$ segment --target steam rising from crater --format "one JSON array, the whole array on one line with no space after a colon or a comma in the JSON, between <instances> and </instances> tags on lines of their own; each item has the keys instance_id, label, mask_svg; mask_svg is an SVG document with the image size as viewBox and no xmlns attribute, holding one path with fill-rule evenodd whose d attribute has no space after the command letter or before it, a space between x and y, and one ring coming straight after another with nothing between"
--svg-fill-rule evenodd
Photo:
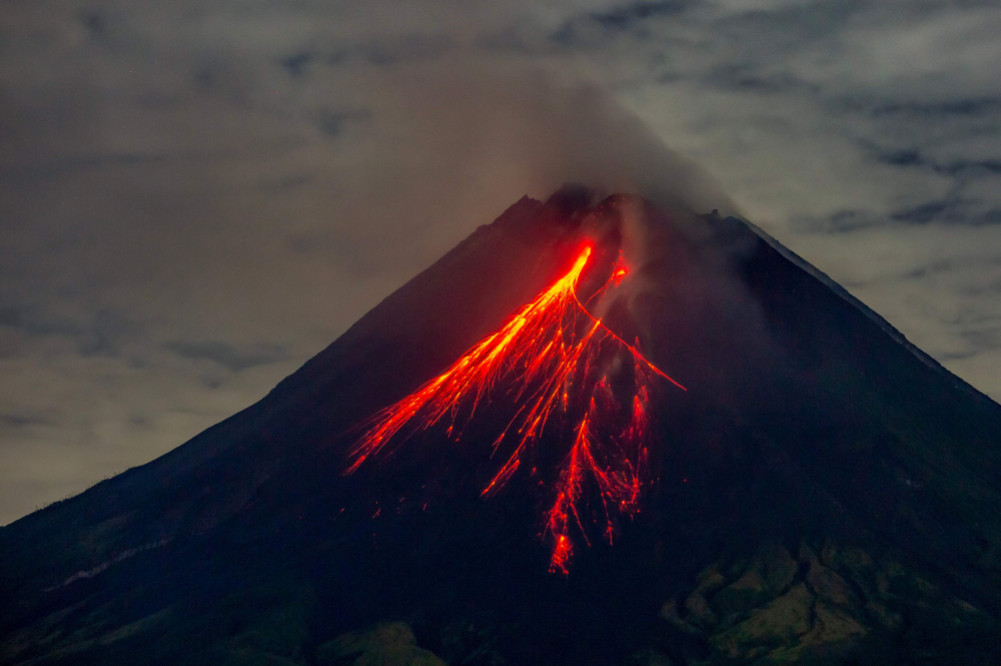
<instances>
[{"instance_id":1,"label":"steam rising from crater","mask_svg":"<svg viewBox=\"0 0 1001 666\"><path fill-rule=\"evenodd\" d=\"M592 187L599 195L618 192L640 194L675 214L705 213L714 209L734 213L735 207L716 182L699 167L666 147L663 141L595 84L561 79L537 67L451 61L398 68L377 84L383 125L394 128L385 144L392 152L385 158L408 166L407 176L380 190L429 203L429 198L451 202L446 212L440 203L430 204L463 228L455 229L443 219L428 220L436 249L443 250L468 233L470 221L487 221L524 193L542 200L567 181Z\"/></svg>"}]
</instances>

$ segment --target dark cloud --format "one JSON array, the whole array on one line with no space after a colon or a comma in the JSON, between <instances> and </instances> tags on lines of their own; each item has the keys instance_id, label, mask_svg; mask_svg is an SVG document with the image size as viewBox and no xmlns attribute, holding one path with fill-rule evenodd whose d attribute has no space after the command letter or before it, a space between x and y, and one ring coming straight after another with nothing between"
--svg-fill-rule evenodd
<instances>
[{"instance_id":1,"label":"dark cloud","mask_svg":"<svg viewBox=\"0 0 1001 666\"><path fill-rule=\"evenodd\" d=\"M318 114L317 124L323 133L331 137L335 137L341 134L344 130L346 125L367 121L372 119L372 111L362 110L337 111L330 109L321 109Z\"/></svg>"},{"instance_id":2,"label":"dark cloud","mask_svg":"<svg viewBox=\"0 0 1001 666\"><path fill-rule=\"evenodd\" d=\"M957 198L929 201L917 206L891 212L889 216L890 220L911 224L947 223L953 225L975 226L994 225L1001 223L1001 210L993 208L979 211L975 205Z\"/></svg>"},{"instance_id":3,"label":"dark cloud","mask_svg":"<svg viewBox=\"0 0 1001 666\"><path fill-rule=\"evenodd\" d=\"M924 161L917 150L909 149L909 150L904 149L880 154L877 158L880 162L896 166L908 166L923 165Z\"/></svg>"},{"instance_id":4,"label":"dark cloud","mask_svg":"<svg viewBox=\"0 0 1001 666\"><path fill-rule=\"evenodd\" d=\"M912 102L882 103L871 108L870 112L877 116L887 115L892 116L978 116L991 115L995 117L1001 109L1001 99L993 98L977 98L975 99L953 99L940 101L932 103Z\"/></svg>"},{"instance_id":5,"label":"dark cloud","mask_svg":"<svg viewBox=\"0 0 1001 666\"><path fill-rule=\"evenodd\" d=\"M290 75L294 77L303 75L306 71L308 66L315 61L315 54L308 51L302 51L281 59L280 64Z\"/></svg>"},{"instance_id":6,"label":"dark cloud","mask_svg":"<svg viewBox=\"0 0 1001 666\"><path fill-rule=\"evenodd\" d=\"M6 414L0 413L0 427L16 429L32 426L39 426L50 425L51 422L39 417L20 414Z\"/></svg>"},{"instance_id":7,"label":"dark cloud","mask_svg":"<svg viewBox=\"0 0 1001 666\"><path fill-rule=\"evenodd\" d=\"M808 84L797 77L786 72L767 71L759 66L742 63L728 63L711 69L701 81L709 86L744 91L754 94L764 94L785 92L809 88Z\"/></svg>"},{"instance_id":8,"label":"dark cloud","mask_svg":"<svg viewBox=\"0 0 1001 666\"><path fill-rule=\"evenodd\" d=\"M903 149L878 154L877 158L881 163L903 167L917 167L929 169L943 175L963 177L982 173L987 174L996 174L1001 173L1001 158L995 159L967 160L955 160L947 162L941 162L923 157L919 151L914 149Z\"/></svg>"},{"instance_id":9,"label":"dark cloud","mask_svg":"<svg viewBox=\"0 0 1001 666\"><path fill-rule=\"evenodd\" d=\"M136 325L121 313L106 309L97 309L78 316L68 313L57 313L39 305L19 304L12 306L0 308L0 326L7 326L27 338L60 338L65 340L83 356L101 356L114 355L121 351L126 341L136 334Z\"/></svg>"},{"instance_id":10,"label":"dark cloud","mask_svg":"<svg viewBox=\"0 0 1001 666\"><path fill-rule=\"evenodd\" d=\"M844 233L868 228L885 226L885 217L878 215L874 215L871 211L855 209L839 210L821 218L807 217L797 220L794 225L796 229L816 233Z\"/></svg>"},{"instance_id":11,"label":"dark cloud","mask_svg":"<svg viewBox=\"0 0 1001 666\"><path fill-rule=\"evenodd\" d=\"M99 39L105 36L108 28L106 16L102 13L98 11L84 11L79 14L79 19L81 23L92 37Z\"/></svg>"},{"instance_id":12,"label":"dark cloud","mask_svg":"<svg viewBox=\"0 0 1001 666\"><path fill-rule=\"evenodd\" d=\"M624 29L653 17L672 16L692 7L698 3L691 0L672 0L661 2L637 2L605 11L593 12L589 14L590 19L606 28L613 29Z\"/></svg>"},{"instance_id":13,"label":"dark cloud","mask_svg":"<svg viewBox=\"0 0 1001 666\"><path fill-rule=\"evenodd\" d=\"M915 207L892 213L890 217L894 220L907 223L920 224L924 224L947 217L955 217L953 212L959 203L953 200L940 200L927 202Z\"/></svg>"},{"instance_id":14,"label":"dark cloud","mask_svg":"<svg viewBox=\"0 0 1001 666\"><path fill-rule=\"evenodd\" d=\"M573 14L552 30L547 37L550 42L565 47L590 49L616 38L624 36L632 40L647 41L657 39L656 25L663 19L670 19L698 5L697 0L669 0L660 2L611 3L611 8L596 10L584 10Z\"/></svg>"},{"instance_id":15,"label":"dark cloud","mask_svg":"<svg viewBox=\"0 0 1001 666\"><path fill-rule=\"evenodd\" d=\"M205 359L212 361L233 372L238 372L255 366L287 359L287 350L281 346L264 344L257 345L249 348L238 348L231 344L221 341L170 341L163 346L185 358L198 360Z\"/></svg>"}]
</instances>

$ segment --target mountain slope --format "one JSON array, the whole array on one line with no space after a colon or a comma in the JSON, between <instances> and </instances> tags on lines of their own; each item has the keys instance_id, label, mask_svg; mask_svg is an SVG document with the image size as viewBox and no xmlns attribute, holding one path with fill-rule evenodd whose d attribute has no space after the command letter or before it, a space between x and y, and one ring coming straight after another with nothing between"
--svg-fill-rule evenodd
<instances>
[{"instance_id":1,"label":"mountain slope","mask_svg":"<svg viewBox=\"0 0 1001 666\"><path fill-rule=\"evenodd\" d=\"M0 661L15 663L435 663L777 663L810 660L827 663L987 663L1000 657L1001 409L921 354L876 315L741 220L664 213L642 199L618 195L596 202L587 190L566 187L544 203L524 198L391 296L261 401L164 456L0 529L0 598L13 600L0 611ZM592 519L602 515L593 494L582 505L576 553L568 577L551 573L545 519L567 443L555 425L539 436L534 470L518 469L497 493L483 498L482 489L499 467L485 444L517 405L496 397L456 444L440 423L345 474L363 419L419 388L561 277L585 238L598 249L595 267L581 277L581 297L621 251L630 270L621 292L600 315L615 334L638 341L646 357L688 388L659 387L639 514L616 521L613 546L605 543Z\"/></svg>"}]
</instances>

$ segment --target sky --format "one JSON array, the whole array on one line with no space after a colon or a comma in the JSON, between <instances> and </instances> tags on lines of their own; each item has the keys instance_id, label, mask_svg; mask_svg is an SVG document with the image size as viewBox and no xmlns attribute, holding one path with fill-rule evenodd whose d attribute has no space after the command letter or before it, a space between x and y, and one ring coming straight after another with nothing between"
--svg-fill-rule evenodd
<instances>
[{"instance_id":1,"label":"sky","mask_svg":"<svg viewBox=\"0 0 1001 666\"><path fill-rule=\"evenodd\" d=\"M658 188L695 206L740 213L839 282L944 366L996 400L1001 400L1001 40L1001 7L992 1L817 0L525 1L152 0L148 2L9 0L0 16L0 525L155 457L259 399L389 293L524 194L542 198L567 179Z\"/></svg>"}]
</instances>

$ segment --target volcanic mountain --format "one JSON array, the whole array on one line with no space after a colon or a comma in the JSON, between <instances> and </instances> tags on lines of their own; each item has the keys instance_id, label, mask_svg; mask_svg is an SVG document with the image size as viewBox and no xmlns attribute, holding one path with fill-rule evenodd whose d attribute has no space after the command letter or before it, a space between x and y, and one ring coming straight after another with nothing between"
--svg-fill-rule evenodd
<instances>
[{"instance_id":1,"label":"volcanic mountain","mask_svg":"<svg viewBox=\"0 0 1001 666\"><path fill-rule=\"evenodd\" d=\"M15 664L558 664L1001 663L1001 407L946 371L839 286L744 220L663 210L637 195L599 196L569 185L544 202L525 197L397 291L259 402L151 463L131 470L0 529L0 662Z\"/></svg>"}]
</instances>

